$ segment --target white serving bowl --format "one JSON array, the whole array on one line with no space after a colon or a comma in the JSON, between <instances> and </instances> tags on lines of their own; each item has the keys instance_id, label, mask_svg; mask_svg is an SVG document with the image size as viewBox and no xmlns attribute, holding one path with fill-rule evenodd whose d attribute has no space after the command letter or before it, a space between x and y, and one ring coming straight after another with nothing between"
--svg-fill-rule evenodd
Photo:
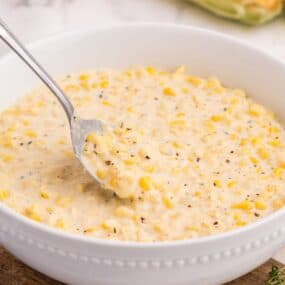
<instances>
[{"instance_id":1,"label":"white serving bowl","mask_svg":"<svg viewBox=\"0 0 285 285\"><path fill-rule=\"evenodd\" d=\"M148 243L124 242L94 239L72 234L65 233L29 220L3 205L0 205L0 235L2 244L13 254L32 267L58 280L75 285L135 284L162 285L200 285L219 284L241 276L269 259L285 241L285 211L281 210L258 222L235 231L204 238L183 241ZM192 74L204 76L216 75L226 85L245 89L250 95L276 112L283 120L285 116L285 64L269 55L230 37L200 29L174 25L147 24L136 24L89 31L69 33L38 42L30 47L33 53L54 76L91 68L107 67L114 68L121 68L137 65L151 65L166 69L185 65ZM5 107L39 82L31 72L12 54L0 59L1 108Z\"/></svg>"}]
</instances>

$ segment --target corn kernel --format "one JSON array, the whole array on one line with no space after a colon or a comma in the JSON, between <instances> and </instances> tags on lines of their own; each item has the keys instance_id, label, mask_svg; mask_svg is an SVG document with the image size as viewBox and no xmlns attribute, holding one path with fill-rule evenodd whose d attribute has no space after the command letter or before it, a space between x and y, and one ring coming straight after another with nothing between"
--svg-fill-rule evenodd
<instances>
[{"instance_id":1,"label":"corn kernel","mask_svg":"<svg viewBox=\"0 0 285 285\"><path fill-rule=\"evenodd\" d=\"M146 67L146 72L147 70L148 74L153 75L156 73L156 69L154 68L155 67L150 66Z\"/></svg>"},{"instance_id":2,"label":"corn kernel","mask_svg":"<svg viewBox=\"0 0 285 285\"><path fill-rule=\"evenodd\" d=\"M17 130L18 129L18 125L16 123L11 126L7 128L8 133L9 132L13 132Z\"/></svg>"},{"instance_id":3,"label":"corn kernel","mask_svg":"<svg viewBox=\"0 0 285 285\"><path fill-rule=\"evenodd\" d=\"M258 159L254 157L250 157L251 162L254 164L258 164L259 162L259 160Z\"/></svg>"},{"instance_id":4,"label":"corn kernel","mask_svg":"<svg viewBox=\"0 0 285 285\"><path fill-rule=\"evenodd\" d=\"M134 159L126 159L128 160L124 160L124 164L128 166L134 165L136 162L136 160Z\"/></svg>"},{"instance_id":5,"label":"corn kernel","mask_svg":"<svg viewBox=\"0 0 285 285\"><path fill-rule=\"evenodd\" d=\"M174 207L174 205L172 199L167 196L164 196L163 199L164 204L168 209L169 207L169 209Z\"/></svg>"},{"instance_id":6,"label":"corn kernel","mask_svg":"<svg viewBox=\"0 0 285 285\"><path fill-rule=\"evenodd\" d=\"M180 112L176 114L176 117L185 117L186 116L185 112Z\"/></svg>"},{"instance_id":7,"label":"corn kernel","mask_svg":"<svg viewBox=\"0 0 285 285\"><path fill-rule=\"evenodd\" d=\"M85 234L92 233L96 230L94 227L92 227L84 229L84 232Z\"/></svg>"},{"instance_id":8,"label":"corn kernel","mask_svg":"<svg viewBox=\"0 0 285 285\"><path fill-rule=\"evenodd\" d=\"M133 77L135 75L133 70L126 70L125 73L125 75L129 78Z\"/></svg>"},{"instance_id":9,"label":"corn kernel","mask_svg":"<svg viewBox=\"0 0 285 285\"><path fill-rule=\"evenodd\" d=\"M155 189L159 191L163 191L164 189L164 185L161 183L154 181L153 180L153 185Z\"/></svg>"},{"instance_id":10,"label":"corn kernel","mask_svg":"<svg viewBox=\"0 0 285 285\"><path fill-rule=\"evenodd\" d=\"M275 209L279 209L283 207L284 207L285 203L285 201L283 200L278 199L274 200L272 204Z\"/></svg>"},{"instance_id":11,"label":"corn kernel","mask_svg":"<svg viewBox=\"0 0 285 285\"><path fill-rule=\"evenodd\" d=\"M253 145L255 146L261 144L262 140L262 138L260 137L255 137L251 139L252 146Z\"/></svg>"},{"instance_id":12,"label":"corn kernel","mask_svg":"<svg viewBox=\"0 0 285 285\"><path fill-rule=\"evenodd\" d=\"M273 176L278 179L282 179L284 171L284 169L282 168L276 167L278 168L274 168L273 171Z\"/></svg>"},{"instance_id":13,"label":"corn kernel","mask_svg":"<svg viewBox=\"0 0 285 285\"><path fill-rule=\"evenodd\" d=\"M8 134L6 134L1 137L0 138L0 145L7 148L13 148L14 145L12 137Z\"/></svg>"},{"instance_id":14,"label":"corn kernel","mask_svg":"<svg viewBox=\"0 0 285 285\"><path fill-rule=\"evenodd\" d=\"M66 140L63 138L62 138L58 140L58 144L62 144L60 145L66 144Z\"/></svg>"},{"instance_id":15,"label":"corn kernel","mask_svg":"<svg viewBox=\"0 0 285 285\"><path fill-rule=\"evenodd\" d=\"M82 81L86 81L90 79L90 74L81 74L79 77L80 80Z\"/></svg>"},{"instance_id":16,"label":"corn kernel","mask_svg":"<svg viewBox=\"0 0 285 285\"><path fill-rule=\"evenodd\" d=\"M102 81L100 83L100 87L103 88L107 88L109 85L109 81L107 80Z\"/></svg>"},{"instance_id":17,"label":"corn kernel","mask_svg":"<svg viewBox=\"0 0 285 285\"><path fill-rule=\"evenodd\" d=\"M11 196L10 191L6 189L0 189L0 201L4 201L5 200Z\"/></svg>"},{"instance_id":18,"label":"corn kernel","mask_svg":"<svg viewBox=\"0 0 285 285\"><path fill-rule=\"evenodd\" d=\"M145 167L145 171L149 173L153 173L155 171L155 167L151 165L149 165Z\"/></svg>"},{"instance_id":19,"label":"corn kernel","mask_svg":"<svg viewBox=\"0 0 285 285\"><path fill-rule=\"evenodd\" d=\"M261 200L257 200L256 202L255 200L255 208L258 210L264 210L268 207L267 206L265 202Z\"/></svg>"},{"instance_id":20,"label":"corn kernel","mask_svg":"<svg viewBox=\"0 0 285 285\"><path fill-rule=\"evenodd\" d=\"M3 156L1 157L3 161L3 162L7 162L7 163L12 161L13 159L14 161L14 156L9 154L3 154L5 155L1 155Z\"/></svg>"},{"instance_id":21,"label":"corn kernel","mask_svg":"<svg viewBox=\"0 0 285 285\"><path fill-rule=\"evenodd\" d=\"M97 177L100 179L105 179L107 175L107 173L103 170L98 169L96 173Z\"/></svg>"},{"instance_id":22,"label":"corn kernel","mask_svg":"<svg viewBox=\"0 0 285 285\"><path fill-rule=\"evenodd\" d=\"M79 85L80 85L81 88L87 91L89 91L90 87L89 89L89 83L86 81L81 81Z\"/></svg>"},{"instance_id":23,"label":"corn kernel","mask_svg":"<svg viewBox=\"0 0 285 285\"><path fill-rule=\"evenodd\" d=\"M58 196L55 201L56 205L60 206L61 207L66 208L70 206L72 201L71 202L71 198L68 197Z\"/></svg>"},{"instance_id":24,"label":"corn kernel","mask_svg":"<svg viewBox=\"0 0 285 285\"><path fill-rule=\"evenodd\" d=\"M56 227L60 229L66 229L67 226L63 219L57 219L56 224L55 222L55 227Z\"/></svg>"},{"instance_id":25,"label":"corn kernel","mask_svg":"<svg viewBox=\"0 0 285 285\"><path fill-rule=\"evenodd\" d=\"M25 215L31 219L36 221L38 222L42 222L43 218L42 217L38 212L38 210L36 206L34 205L30 207L25 209L24 214Z\"/></svg>"},{"instance_id":26,"label":"corn kernel","mask_svg":"<svg viewBox=\"0 0 285 285\"><path fill-rule=\"evenodd\" d=\"M244 221L237 221L236 224L238 226L246 226L248 223Z\"/></svg>"},{"instance_id":27,"label":"corn kernel","mask_svg":"<svg viewBox=\"0 0 285 285\"><path fill-rule=\"evenodd\" d=\"M262 113L263 115L263 107L257 104L254 103L250 105L249 108L249 114L255 117L259 117Z\"/></svg>"},{"instance_id":28,"label":"corn kernel","mask_svg":"<svg viewBox=\"0 0 285 285\"><path fill-rule=\"evenodd\" d=\"M121 217L132 217L134 215L134 211L133 210L129 208L124 206L119 206L121 207L118 207L115 211L116 216Z\"/></svg>"},{"instance_id":29,"label":"corn kernel","mask_svg":"<svg viewBox=\"0 0 285 285\"><path fill-rule=\"evenodd\" d=\"M269 133L271 134L275 134L280 133L280 128L274 127L272 127L272 126L268 128Z\"/></svg>"},{"instance_id":30,"label":"corn kernel","mask_svg":"<svg viewBox=\"0 0 285 285\"><path fill-rule=\"evenodd\" d=\"M98 143L98 135L95 133L89 133L86 138L87 142L90 142L96 144Z\"/></svg>"},{"instance_id":31,"label":"corn kernel","mask_svg":"<svg viewBox=\"0 0 285 285\"><path fill-rule=\"evenodd\" d=\"M201 191L195 191L194 194L195 197L201 197L202 195Z\"/></svg>"},{"instance_id":32,"label":"corn kernel","mask_svg":"<svg viewBox=\"0 0 285 285\"><path fill-rule=\"evenodd\" d=\"M233 180L229 182L228 182L227 186L230 188L231 188L237 185L237 182Z\"/></svg>"},{"instance_id":33,"label":"corn kernel","mask_svg":"<svg viewBox=\"0 0 285 285\"><path fill-rule=\"evenodd\" d=\"M220 180L216 179L215 181L214 179L213 185L216 187L221 188L222 186L222 184Z\"/></svg>"},{"instance_id":34,"label":"corn kernel","mask_svg":"<svg viewBox=\"0 0 285 285\"><path fill-rule=\"evenodd\" d=\"M41 107L40 108L45 106L45 102L41 101L37 102L37 107Z\"/></svg>"},{"instance_id":35,"label":"corn kernel","mask_svg":"<svg viewBox=\"0 0 285 285\"><path fill-rule=\"evenodd\" d=\"M275 139L271 141L270 140L269 144L274 147L279 147L283 146L283 145L280 139Z\"/></svg>"},{"instance_id":36,"label":"corn kernel","mask_svg":"<svg viewBox=\"0 0 285 285\"><path fill-rule=\"evenodd\" d=\"M233 219L236 221L240 220L241 217L240 216L238 213L234 213L233 215Z\"/></svg>"},{"instance_id":37,"label":"corn kernel","mask_svg":"<svg viewBox=\"0 0 285 285\"><path fill-rule=\"evenodd\" d=\"M161 233L163 232L163 227L159 224L154 224L153 227L156 232Z\"/></svg>"},{"instance_id":38,"label":"corn kernel","mask_svg":"<svg viewBox=\"0 0 285 285\"><path fill-rule=\"evenodd\" d=\"M53 208L51 207L47 207L46 210L49 214L52 214L53 212Z\"/></svg>"},{"instance_id":39,"label":"corn kernel","mask_svg":"<svg viewBox=\"0 0 285 285\"><path fill-rule=\"evenodd\" d=\"M74 158L74 152L70 150L64 150L64 153L67 158Z\"/></svg>"},{"instance_id":40,"label":"corn kernel","mask_svg":"<svg viewBox=\"0 0 285 285\"><path fill-rule=\"evenodd\" d=\"M192 76L188 76L186 80L187 82L195 86L195 87L199 87L203 82L204 81L200 78Z\"/></svg>"},{"instance_id":41,"label":"corn kernel","mask_svg":"<svg viewBox=\"0 0 285 285\"><path fill-rule=\"evenodd\" d=\"M258 154L261 159L266 160L270 157L270 152L265 148L259 148L257 151Z\"/></svg>"},{"instance_id":42,"label":"corn kernel","mask_svg":"<svg viewBox=\"0 0 285 285\"><path fill-rule=\"evenodd\" d=\"M110 185L113 189L118 188L119 185L118 180L117 178L113 177L112 177L109 182Z\"/></svg>"},{"instance_id":43,"label":"corn kernel","mask_svg":"<svg viewBox=\"0 0 285 285\"><path fill-rule=\"evenodd\" d=\"M246 139L241 139L240 144L240 146L243 146L247 144L248 142L248 140Z\"/></svg>"},{"instance_id":44,"label":"corn kernel","mask_svg":"<svg viewBox=\"0 0 285 285\"><path fill-rule=\"evenodd\" d=\"M128 108L127 106L127 111L131 113L134 112L133 107L129 106Z\"/></svg>"},{"instance_id":45,"label":"corn kernel","mask_svg":"<svg viewBox=\"0 0 285 285\"><path fill-rule=\"evenodd\" d=\"M116 227L116 223L115 221L110 219L111 220L108 220L104 221L101 225L103 229L108 230L112 230Z\"/></svg>"},{"instance_id":46,"label":"corn kernel","mask_svg":"<svg viewBox=\"0 0 285 285\"><path fill-rule=\"evenodd\" d=\"M181 148L184 146L182 144L176 141L175 141L172 143L173 147L177 148Z\"/></svg>"},{"instance_id":47,"label":"corn kernel","mask_svg":"<svg viewBox=\"0 0 285 285\"><path fill-rule=\"evenodd\" d=\"M41 191L40 194L40 196L44 199L49 199L49 194L45 191Z\"/></svg>"},{"instance_id":48,"label":"corn kernel","mask_svg":"<svg viewBox=\"0 0 285 285\"><path fill-rule=\"evenodd\" d=\"M237 105L240 101L240 98L236 97L232 97L230 100L230 104L233 106Z\"/></svg>"},{"instance_id":49,"label":"corn kernel","mask_svg":"<svg viewBox=\"0 0 285 285\"><path fill-rule=\"evenodd\" d=\"M94 82L94 84L93 82L91 86L93 89L97 89L98 87L98 83Z\"/></svg>"},{"instance_id":50,"label":"corn kernel","mask_svg":"<svg viewBox=\"0 0 285 285\"><path fill-rule=\"evenodd\" d=\"M176 95L175 91L171 88L169 87L165 87L163 90L164 95L169 96L176 96Z\"/></svg>"},{"instance_id":51,"label":"corn kernel","mask_svg":"<svg viewBox=\"0 0 285 285\"><path fill-rule=\"evenodd\" d=\"M106 100L102 100L102 104L105 106L112 106L111 102L105 99Z\"/></svg>"},{"instance_id":52,"label":"corn kernel","mask_svg":"<svg viewBox=\"0 0 285 285\"><path fill-rule=\"evenodd\" d=\"M182 87L181 90L182 93L187 94L190 92L190 89L186 87Z\"/></svg>"},{"instance_id":53,"label":"corn kernel","mask_svg":"<svg viewBox=\"0 0 285 285\"><path fill-rule=\"evenodd\" d=\"M38 136L36 132L32 130L28 130L24 133L29 137L32 138L36 138Z\"/></svg>"},{"instance_id":54,"label":"corn kernel","mask_svg":"<svg viewBox=\"0 0 285 285\"><path fill-rule=\"evenodd\" d=\"M226 118L222 115L213 115L212 117L211 115L211 120L214 122L219 122L224 120Z\"/></svg>"},{"instance_id":55,"label":"corn kernel","mask_svg":"<svg viewBox=\"0 0 285 285\"><path fill-rule=\"evenodd\" d=\"M241 202L233 205L232 204L232 208L244 210L251 210L253 207L253 203L247 200L245 200Z\"/></svg>"},{"instance_id":56,"label":"corn kernel","mask_svg":"<svg viewBox=\"0 0 285 285\"><path fill-rule=\"evenodd\" d=\"M152 184L152 180L150 176L144 176L139 179L139 184L141 188L145 191L147 191L151 189Z\"/></svg>"},{"instance_id":57,"label":"corn kernel","mask_svg":"<svg viewBox=\"0 0 285 285\"><path fill-rule=\"evenodd\" d=\"M268 185L266 189L267 192L273 192L273 193L277 192L277 186L275 185Z\"/></svg>"},{"instance_id":58,"label":"corn kernel","mask_svg":"<svg viewBox=\"0 0 285 285\"><path fill-rule=\"evenodd\" d=\"M205 87L211 89L213 89L217 87L221 87L219 86L221 85L218 79L214 78L209 78L207 83Z\"/></svg>"},{"instance_id":59,"label":"corn kernel","mask_svg":"<svg viewBox=\"0 0 285 285\"><path fill-rule=\"evenodd\" d=\"M85 192L87 187L88 187L88 183L79 183L76 187L77 190L81 193Z\"/></svg>"},{"instance_id":60,"label":"corn kernel","mask_svg":"<svg viewBox=\"0 0 285 285\"><path fill-rule=\"evenodd\" d=\"M173 127L185 128L187 125L185 120L173 120L171 121L170 122L170 126Z\"/></svg>"},{"instance_id":61,"label":"corn kernel","mask_svg":"<svg viewBox=\"0 0 285 285\"><path fill-rule=\"evenodd\" d=\"M221 93L225 92L225 88L221 86L218 86L214 88L214 92L217 94L223 94Z\"/></svg>"}]
</instances>

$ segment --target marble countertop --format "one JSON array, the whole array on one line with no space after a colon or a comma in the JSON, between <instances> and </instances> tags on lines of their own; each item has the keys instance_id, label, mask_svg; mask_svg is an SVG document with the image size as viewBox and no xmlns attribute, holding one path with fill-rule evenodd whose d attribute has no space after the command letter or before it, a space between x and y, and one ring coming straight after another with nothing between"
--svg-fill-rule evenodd
<instances>
[{"instance_id":1,"label":"marble countertop","mask_svg":"<svg viewBox=\"0 0 285 285\"><path fill-rule=\"evenodd\" d=\"M284 35L285 23L285 16L282 17L264 26L254 28L221 19L195 6L188 1L178 0L0 0L0 6L1 16L22 40L27 43L39 39L61 32L95 27L107 26L113 24L128 22L159 22L174 23L198 26L229 34L238 37L259 47L266 50L276 56L285 60L285 39ZM285 264L285 248L277 252L279 253L274 257ZM6 52L7 48L0 44L0 55Z\"/></svg>"},{"instance_id":2,"label":"marble countertop","mask_svg":"<svg viewBox=\"0 0 285 285\"><path fill-rule=\"evenodd\" d=\"M276 55L285 59L285 37L283 37L285 25L285 16L273 22L261 27L255 28L248 27L240 24L220 19L205 11L196 7L188 1L178 0L0 0L0 7L1 15L7 22L24 41L29 42L53 34L71 30L89 28L93 26L99 27L118 23L139 21L140 22L165 22L187 24L204 27L236 36L241 38L269 51ZM3 49L0 44L0 54Z\"/></svg>"}]
</instances>

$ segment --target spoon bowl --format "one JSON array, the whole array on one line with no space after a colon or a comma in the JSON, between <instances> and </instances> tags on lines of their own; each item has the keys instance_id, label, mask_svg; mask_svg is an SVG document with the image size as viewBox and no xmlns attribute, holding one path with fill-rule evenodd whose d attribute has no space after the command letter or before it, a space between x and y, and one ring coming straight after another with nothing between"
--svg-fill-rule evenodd
<instances>
[{"instance_id":1,"label":"spoon bowl","mask_svg":"<svg viewBox=\"0 0 285 285\"><path fill-rule=\"evenodd\" d=\"M82 154L83 150L88 134L93 132L102 134L104 129L103 124L100 120L87 120L78 118L74 115L70 122L71 128L71 137L73 148L74 153L77 158L89 173L92 176L98 181L97 177L95 176L94 172L82 157Z\"/></svg>"}]
</instances>

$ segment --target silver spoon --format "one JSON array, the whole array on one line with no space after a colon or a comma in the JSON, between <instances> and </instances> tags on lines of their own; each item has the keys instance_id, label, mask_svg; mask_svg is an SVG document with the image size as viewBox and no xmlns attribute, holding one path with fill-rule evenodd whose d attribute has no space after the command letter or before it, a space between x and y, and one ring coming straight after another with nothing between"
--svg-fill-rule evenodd
<instances>
[{"instance_id":1,"label":"silver spoon","mask_svg":"<svg viewBox=\"0 0 285 285\"><path fill-rule=\"evenodd\" d=\"M77 118L74 114L74 108L68 98L61 89L58 85L52 78L44 69L34 58L26 49L21 43L12 33L8 28L6 24L0 19L0 38L23 60L43 82L51 91L55 96L58 100L62 106L65 112L69 122L71 137L73 148L75 155L79 160L86 170L94 177L96 181L100 184L98 179L87 165L82 158L82 152L85 142L87 135L92 132L99 133L103 133L103 123L98 120L85 120Z\"/></svg>"}]
</instances>

